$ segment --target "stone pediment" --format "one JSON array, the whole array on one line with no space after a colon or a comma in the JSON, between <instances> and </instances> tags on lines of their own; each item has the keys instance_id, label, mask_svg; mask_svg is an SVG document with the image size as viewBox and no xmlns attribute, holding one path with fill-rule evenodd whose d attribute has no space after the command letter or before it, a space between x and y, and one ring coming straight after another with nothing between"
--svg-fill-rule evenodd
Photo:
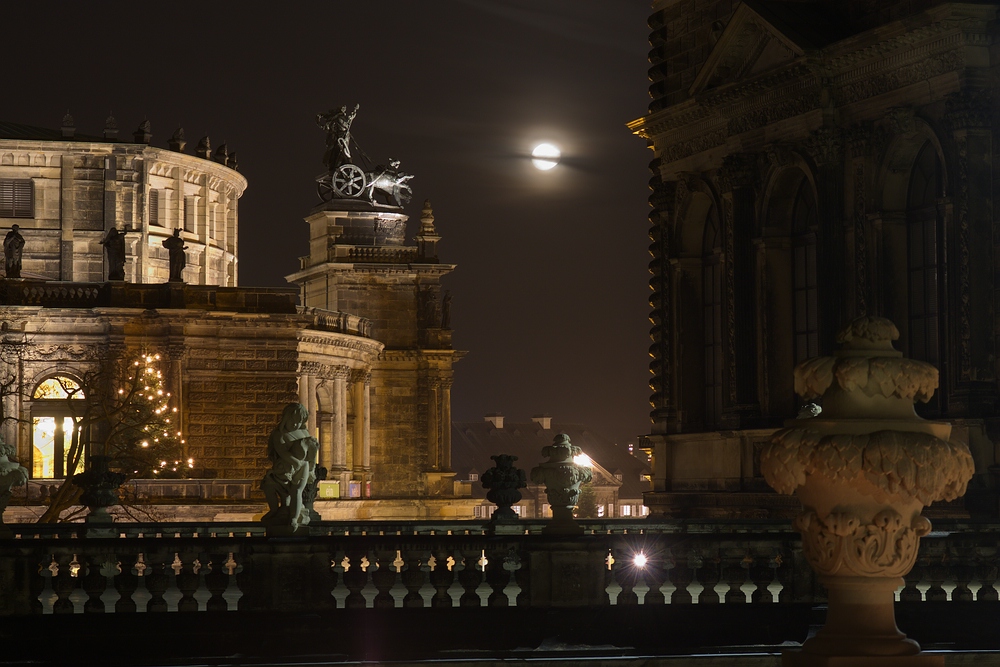
<instances>
[{"instance_id":1,"label":"stone pediment","mask_svg":"<svg viewBox=\"0 0 1000 667\"><path fill-rule=\"evenodd\" d=\"M689 92L693 96L703 92L749 79L759 74L778 68L804 56L804 49L779 30L750 4L745 2L738 7L696 78Z\"/></svg>"}]
</instances>

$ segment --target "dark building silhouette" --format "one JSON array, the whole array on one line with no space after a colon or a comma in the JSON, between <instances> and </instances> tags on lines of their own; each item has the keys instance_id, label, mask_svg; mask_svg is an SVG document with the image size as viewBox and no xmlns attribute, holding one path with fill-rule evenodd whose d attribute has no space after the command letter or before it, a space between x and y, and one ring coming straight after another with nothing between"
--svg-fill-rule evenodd
<instances>
[{"instance_id":1,"label":"dark building silhouette","mask_svg":"<svg viewBox=\"0 0 1000 667\"><path fill-rule=\"evenodd\" d=\"M991 43L997 34L997 3L828 1L796 2L660 0L650 18L650 103L647 115L629 125L655 152L651 165L651 432L643 445L654 453L655 490L645 498L652 512L696 516L779 516L795 510L769 492L758 472L759 446L799 408L791 371L803 359L833 350L837 330L854 317L867 314L891 318L902 332L897 349L940 368L940 389L929 404L918 407L925 417L951 420L973 449L978 472L964 504L968 511L996 514L993 478L997 385L996 258L999 249L993 198L997 185L992 138L998 121L993 91L998 62Z\"/></svg>"}]
</instances>

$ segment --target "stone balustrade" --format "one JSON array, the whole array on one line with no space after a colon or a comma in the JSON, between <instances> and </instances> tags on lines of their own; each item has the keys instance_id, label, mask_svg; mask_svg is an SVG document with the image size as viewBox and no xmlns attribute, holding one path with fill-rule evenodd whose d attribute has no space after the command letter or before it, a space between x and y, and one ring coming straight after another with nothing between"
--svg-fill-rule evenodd
<instances>
[{"instance_id":1,"label":"stone balustrade","mask_svg":"<svg viewBox=\"0 0 1000 667\"><path fill-rule=\"evenodd\" d=\"M628 521L581 521L585 534L561 545L556 538L540 535L544 522L524 522L525 535L490 536L475 522L321 523L310 525L310 537L293 540L268 540L260 523L172 524L114 524L115 537L89 537L84 524L8 524L15 537L0 542L1 615L163 611L239 611L266 610L306 611L341 608L559 606L559 599L540 600L533 588L552 590L531 571L532 552L582 548L606 554L602 569L580 575L598 578L602 598L589 601L594 605L666 605L823 603L823 591L803 558L799 536L779 524L757 521L712 523ZM1000 525L938 522L945 530L924 538L917 564L896 596L902 602L996 602Z\"/></svg>"}]
</instances>

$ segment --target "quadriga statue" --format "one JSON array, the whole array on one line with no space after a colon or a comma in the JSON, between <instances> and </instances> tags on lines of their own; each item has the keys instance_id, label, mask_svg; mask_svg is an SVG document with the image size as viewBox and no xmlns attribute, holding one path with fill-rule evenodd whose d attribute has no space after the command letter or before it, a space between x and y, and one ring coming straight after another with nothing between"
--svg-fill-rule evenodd
<instances>
[{"instance_id":1,"label":"quadriga statue","mask_svg":"<svg viewBox=\"0 0 1000 667\"><path fill-rule=\"evenodd\" d=\"M291 403L284 408L280 421L271 433L268 444L268 454L272 467L265 475L260 485L269 505L269 511L260 520L272 528L286 527L292 532L298 532L310 522L310 508L307 501L316 495L310 489L317 483L316 470L316 460L318 452L318 442L309 433L306 427L308 412L301 403Z\"/></svg>"}]
</instances>

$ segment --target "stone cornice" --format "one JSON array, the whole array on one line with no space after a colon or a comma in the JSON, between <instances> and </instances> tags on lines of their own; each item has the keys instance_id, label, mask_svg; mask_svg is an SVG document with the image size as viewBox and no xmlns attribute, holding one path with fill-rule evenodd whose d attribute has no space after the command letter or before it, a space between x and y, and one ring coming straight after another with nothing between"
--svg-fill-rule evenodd
<instances>
[{"instance_id":1,"label":"stone cornice","mask_svg":"<svg viewBox=\"0 0 1000 667\"><path fill-rule=\"evenodd\" d=\"M997 17L996 7L951 3L923 13L924 25L898 21L846 39L745 80L728 83L700 93L690 99L631 122L628 126L634 133L654 142L662 167L725 144L743 133L821 109L824 100L839 106L854 104L950 72L960 73L973 60L969 51L988 47L991 43L987 22Z\"/></svg>"}]
</instances>

